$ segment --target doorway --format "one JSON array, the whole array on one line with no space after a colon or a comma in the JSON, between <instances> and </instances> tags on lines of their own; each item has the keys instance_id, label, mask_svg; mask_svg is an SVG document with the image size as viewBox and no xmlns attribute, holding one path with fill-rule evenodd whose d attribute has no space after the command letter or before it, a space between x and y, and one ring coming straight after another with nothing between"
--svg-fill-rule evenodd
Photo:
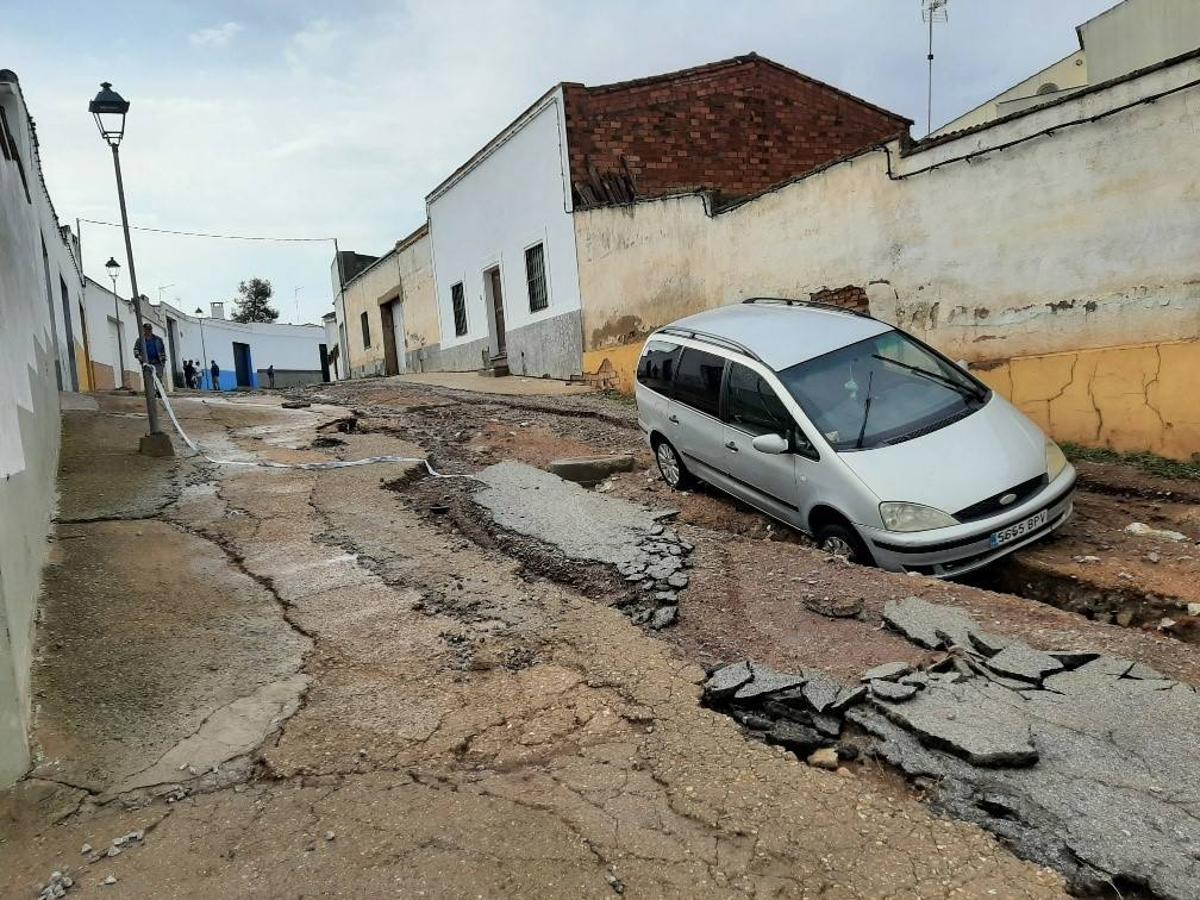
<instances>
[{"instance_id":1,"label":"doorway","mask_svg":"<svg viewBox=\"0 0 1200 900\"><path fill-rule=\"evenodd\" d=\"M247 343L232 342L235 370L236 383L238 387L253 387L250 347Z\"/></svg>"},{"instance_id":2,"label":"doorway","mask_svg":"<svg viewBox=\"0 0 1200 900\"><path fill-rule=\"evenodd\" d=\"M176 319L168 317L166 320L167 324L167 346L173 384L177 389L185 387L183 376L178 360L177 346L180 344L178 324Z\"/></svg>"},{"instance_id":3,"label":"doorway","mask_svg":"<svg viewBox=\"0 0 1200 900\"><path fill-rule=\"evenodd\" d=\"M385 374L390 375L397 375L407 372L404 335L403 305L399 298L380 305L384 348Z\"/></svg>"},{"instance_id":4,"label":"doorway","mask_svg":"<svg viewBox=\"0 0 1200 900\"><path fill-rule=\"evenodd\" d=\"M331 382L330 359L327 344L321 343L319 347L320 364L322 375L322 381L326 383Z\"/></svg>"},{"instance_id":5,"label":"doorway","mask_svg":"<svg viewBox=\"0 0 1200 900\"><path fill-rule=\"evenodd\" d=\"M484 273L485 283L485 292L487 292L493 327L494 350L493 357L506 357L506 333L503 300L501 272L500 267L496 266Z\"/></svg>"}]
</instances>

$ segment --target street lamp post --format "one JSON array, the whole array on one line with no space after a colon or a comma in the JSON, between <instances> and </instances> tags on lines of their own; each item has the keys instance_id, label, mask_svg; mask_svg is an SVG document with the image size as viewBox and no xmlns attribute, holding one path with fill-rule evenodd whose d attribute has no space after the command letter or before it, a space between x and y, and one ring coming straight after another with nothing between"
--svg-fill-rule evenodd
<instances>
[{"instance_id":1,"label":"street lamp post","mask_svg":"<svg viewBox=\"0 0 1200 900\"><path fill-rule=\"evenodd\" d=\"M142 375L145 390L149 432L140 441L140 452L153 456L172 456L174 452L169 437L159 429L157 407L155 401L154 370L148 359L149 355L144 335L141 299L137 284L118 148L124 132L125 120L130 104L111 88L111 83L103 82L101 90L89 104L89 111L93 114L102 138L110 147L112 151L131 287L131 294L137 325L138 337L143 343Z\"/></svg>"},{"instance_id":2,"label":"street lamp post","mask_svg":"<svg viewBox=\"0 0 1200 900\"><path fill-rule=\"evenodd\" d=\"M201 378L201 384L203 384L203 373L208 372L207 354L204 335L203 324L203 308L197 307L195 313L198 318L199 322L202 343ZM210 389L212 388L210 375Z\"/></svg>"},{"instance_id":3,"label":"street lamp post","mask_svg":"<svg viewBox=\"0 0 1200 900\"><path fill-rule=\"evenodd\" d=\"M117 281L121 267L114 257L110 257L105 266L113 285L114 305L114 315L116 322L116 339L118 355L118 376L121 382L121 387L124 387L124 374L123 349L120 330L120 309L119 304L120 300L117 294Z\"/></svg>"}]
</instances>

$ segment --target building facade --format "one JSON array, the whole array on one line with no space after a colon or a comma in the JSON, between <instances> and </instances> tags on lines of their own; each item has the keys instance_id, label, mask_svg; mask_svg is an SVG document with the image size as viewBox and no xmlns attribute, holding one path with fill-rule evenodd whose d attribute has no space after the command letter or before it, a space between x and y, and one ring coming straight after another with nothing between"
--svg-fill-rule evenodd
<instances>
[{"instance_id":1,"label":"building facade","mask_svg":"<svg viewBox=\"0 0 1200 900\"><path fill-rule=\"evenodd\" d=\"M1200 234L1192 174L1200 169L1195 110L1200 98L1200 51L971 129L914 144L896 139L733 206L715 206L703 191L575 213L587 371L611 371L627 391L645 335L680 316L758 295L810 298L852 305L909 330L970 367L1059 440L1187 459L1200 450L1200 272L1196 255Z\"/></svg>"},{"instance_id":2,"label":"building facade","mask_svg":"<svg viewBox=\"0 0 1200 900\"><path fill-rule=\"evenodd\" d=\"M83 312L82 278L77 240L59 221L44 182L34 129L15 73L0 68L0 303L0 527L0 788L22 775L29 764L30 676L37 602L49 544L47 538L55 501L55 483L60 443L60 390L89 389L88 338Z\"/></svg>"},{"instance_id":3,"label":"building facade","mask_svg":"<svg viewBox=\"0 0 1200 900\"><path fill-rule=\"evenodd\" d=\"M426 197L439 331L436 342L426 341L421 365L433 369L462 370L479 368L566 379L582 373L583 321L573 219L576 210L704 188L727 202L828 163L865 146L907 131L908 120L759 56L752 54L676 72L610 85L559 84L546 93Z\"/></svg>"},{"instance_id":4,"label":"building facade","mask_svg":"<svg viewBox=\"0 0 1200 900\"><path fill-rule=\"evenodd\" d=\"M211 365L214 360L220 369L218 384L219 390L235 390L239 388L265 388L269 386L268 368L274 366L275 388L281 388L322 382L330 379L325 329L322 325L271 323L238 323L221 317L186 314L167 303L154 304L172 360L172 366L182 386L183 359L200 360L201 388L212 390Z\"/></svg>"},{"instance_id":5,"label":"building facade","mask_svg":"<svg viewBox=\"0 0 1200 900\"><path fill-rule=\"evenodd\" d=\"M1200 46L1200 4L1192 0L1124 0L1077 27L1078 49L934 131L932 136L939 136L978 125L1062 98L1091 84L1101 84L1187 53Z\"/></svg>"}]
</instances>

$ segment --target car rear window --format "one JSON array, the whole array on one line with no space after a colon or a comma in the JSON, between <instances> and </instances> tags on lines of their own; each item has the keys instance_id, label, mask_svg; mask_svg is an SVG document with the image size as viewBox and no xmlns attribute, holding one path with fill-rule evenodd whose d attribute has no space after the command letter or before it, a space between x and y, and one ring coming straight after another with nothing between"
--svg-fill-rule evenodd
<instances>
[{"instance_id":1,"label":"car rear window","mask_svg":"<svg viewBox=\"0 0 1200 900\"><path fill-rule=\"evenodd\" d=\"M692 348L685 348L679 362L674 384L674 399L714 417L718 415L720 403L720 390L725 361L722 357Z\"/></svg>"},{"instance_id":2,"label":"car rear window","mask_svg":"<svg viewBox=\"0 0 1200 900\"><path fill-rule=\"evenodd\" d=\"M660 341L650 341L640 360L637 373L638 382L648 388L667 396L671 395L673 381L681 349L678 345Z\"/></svg>"}]
</instances>

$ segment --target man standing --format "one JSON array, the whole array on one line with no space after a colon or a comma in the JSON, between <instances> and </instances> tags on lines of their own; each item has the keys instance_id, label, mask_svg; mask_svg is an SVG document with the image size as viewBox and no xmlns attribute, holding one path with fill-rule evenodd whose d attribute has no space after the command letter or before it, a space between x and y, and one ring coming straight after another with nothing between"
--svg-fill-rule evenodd
<instances>
[{"instance_id":1,"label":"man standing","mask_svg":"<svg viewBox=\"0 0 1200 900\"><path fill-rule=\"evenodd\" d=\"M211 378L211 390L216 391L220 390L219 384L220 370L219 366L214 359L211 362L210 372Z\"/></svg>"},{"instance_id":2,"label":"man standing","mask_svg":"<svg viewBox=\"0 0 1200 900\"><path fill-rule=\"evenodd\" d=\"M275 372L273 364L268 367L267 373L269 382L269 388L273 390L275 387Z\"/></svg>"},{"instance_id":3,"label":"man standing","mask_svg":"<svg viewBox=\"0 0 1200 900\"><path fill-rule=\"evenodd\" d=\"M164 343L161 338L154 334L152 324L146 321L143 326L143 334L135 343L133 352L135 357L143 366L152 365L160 382L163 376L166 360L166 351Z\"/></svg>"}]
</instances>

